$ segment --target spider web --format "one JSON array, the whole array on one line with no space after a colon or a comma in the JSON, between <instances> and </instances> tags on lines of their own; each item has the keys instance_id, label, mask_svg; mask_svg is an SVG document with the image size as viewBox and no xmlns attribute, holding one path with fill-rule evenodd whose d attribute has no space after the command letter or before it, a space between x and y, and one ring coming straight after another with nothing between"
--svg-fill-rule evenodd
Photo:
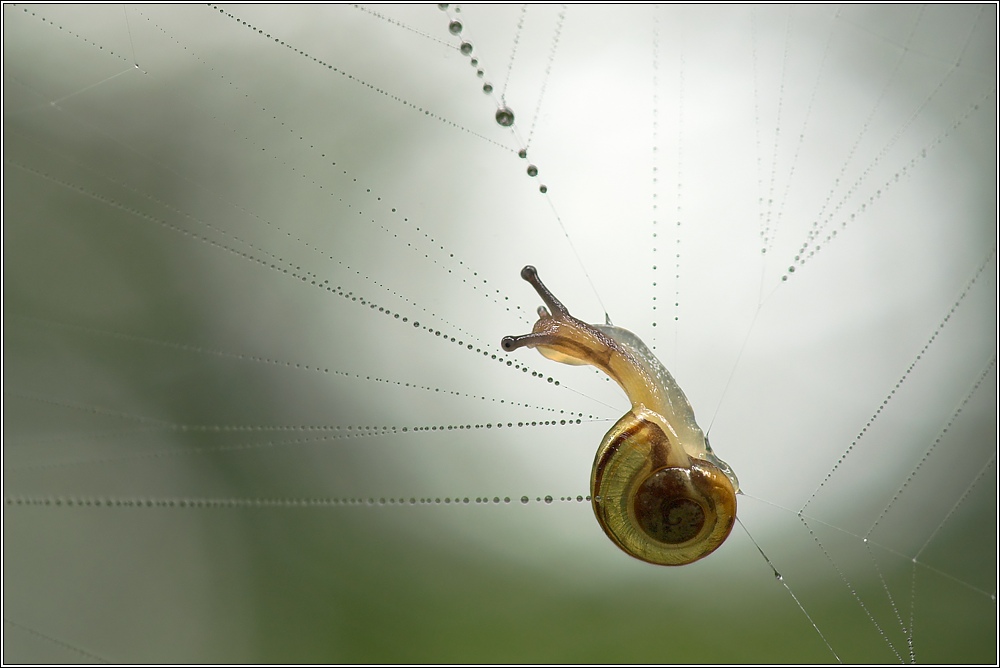
<instances>
[{"instance_id":1,"label":"spider web","mask_svg":"<svg viewBox=\"0 0 1000 668\"><path fill-rule=\"evenodd\" d=\"M322 7L4 6L4 661L179 661L996 662L995 7L842 8ZM654 568L623 556L598 530L585 499L593 449L626 406L617 388L593 370L559 367L528 351L506 356L499 337L529 331L537 298L517 274L529 262L577 317L599 323L604 312L652 344L689 396L716 449L741 479L740 517L773 566L740 529L710 558L680 569ZM493 115L505 103L517 116L513 128L497 126Z\"/></svg>"}]
</instances>

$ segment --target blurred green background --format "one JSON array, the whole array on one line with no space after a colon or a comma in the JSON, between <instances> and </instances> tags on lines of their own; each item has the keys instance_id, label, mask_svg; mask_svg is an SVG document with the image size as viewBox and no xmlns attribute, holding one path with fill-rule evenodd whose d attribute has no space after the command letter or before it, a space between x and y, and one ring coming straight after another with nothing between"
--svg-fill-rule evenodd
<instances>
[{"instance_id":1,"label":"blurred green background","mask_svg":"<svg viewBox=\"0 0 1000 668\"><path fill-rule=\"evenodd\" d=\"M771 7L391 6L4 6L4 662L836 662L996 662L996 10L995 6ZM593 370L557 366L529 350L506 356L498 340L530 329L537 298L517 274L527 262L581 319L601 322L604 310L653 346L683 386L718 452L741 479L740 516L802 605L804 614L740 527L712 557L684 568L658 568L627 558L604 537L584 501L593 453L604 432L627 408L619 390ZM478 62L460 54L447 22L457 18ZM504 102L517 114L513 131L492 118Z\"/></svg>"}]
</instances>

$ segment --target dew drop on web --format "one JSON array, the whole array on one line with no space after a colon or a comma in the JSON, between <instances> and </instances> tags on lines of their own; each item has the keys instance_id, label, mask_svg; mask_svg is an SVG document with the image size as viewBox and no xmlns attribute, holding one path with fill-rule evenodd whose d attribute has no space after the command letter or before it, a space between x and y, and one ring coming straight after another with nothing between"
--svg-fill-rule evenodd
<instances>
[{"instance_id":1,"label":"dew drop on web","mask_svg":"<svg viewBox=\"0 0 1000 668\"><path fill-rule=\"evenodd\" d=\"M497 110L495 117L497 123L504 127L508 127L514 124L514 112L508 107L504 106Z\"/></svg>"}]
</instances>

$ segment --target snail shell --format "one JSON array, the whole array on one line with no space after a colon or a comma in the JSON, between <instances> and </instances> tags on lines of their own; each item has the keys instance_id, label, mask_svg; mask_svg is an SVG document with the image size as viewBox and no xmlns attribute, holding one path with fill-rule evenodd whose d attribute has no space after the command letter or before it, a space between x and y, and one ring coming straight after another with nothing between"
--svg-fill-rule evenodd
<instances>
[{"instance_id":1,"label":"snail shell","mask_svg":"<svg viewBox=\"0 0 1000 668\"><path fill-rule=\"evenodd\" d=\"M590 364L604 371L624 389L633 407L607 432L596 453L591 478L591 500L597 520L610 539L631 556L654 564L679 565L690 563L711 553L725 541L735 523L738 482L728 465L716 456L695 420L689 401L669 373L634 333L611 325L590 325L575 318L541 282L534 267L528 265L520 275L534 287L547 306L538 308L539 318L530 334L504 337L500 345L509 352L521 347L533 347L550 359L569 364Z\"/></svg>"}]
</instances>

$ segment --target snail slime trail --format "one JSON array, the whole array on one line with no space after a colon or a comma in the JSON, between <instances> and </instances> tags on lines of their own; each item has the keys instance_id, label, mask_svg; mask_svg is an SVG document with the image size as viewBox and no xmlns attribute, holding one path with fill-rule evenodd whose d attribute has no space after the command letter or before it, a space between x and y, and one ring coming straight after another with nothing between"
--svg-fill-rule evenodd
<instances>
[{"instance_id":1,"label":"snail slime trail","mask_svg":"<svg viewBox=\"0 0 1000 668\"><path fill-rule=\"evenodd\" d=\"M5 660L16 662L435 662L996 662L995 6L772 7L410 6L56 6L4 5L4 420ZM573 368L499 345L500 335L531 333L539 301L515 272L530 262L578 319L624 325L670 370L716 450L740 477L739 517L770 562L737 526L713 553L682 568L660 568L626 555L595 526L590 478L601 439L633 408L608 374L588 365ZM698 522L650 523L638 531L682 543ZM670 644L635 641L661 635L670 618Z\"/></svg>"}]
</instances>

